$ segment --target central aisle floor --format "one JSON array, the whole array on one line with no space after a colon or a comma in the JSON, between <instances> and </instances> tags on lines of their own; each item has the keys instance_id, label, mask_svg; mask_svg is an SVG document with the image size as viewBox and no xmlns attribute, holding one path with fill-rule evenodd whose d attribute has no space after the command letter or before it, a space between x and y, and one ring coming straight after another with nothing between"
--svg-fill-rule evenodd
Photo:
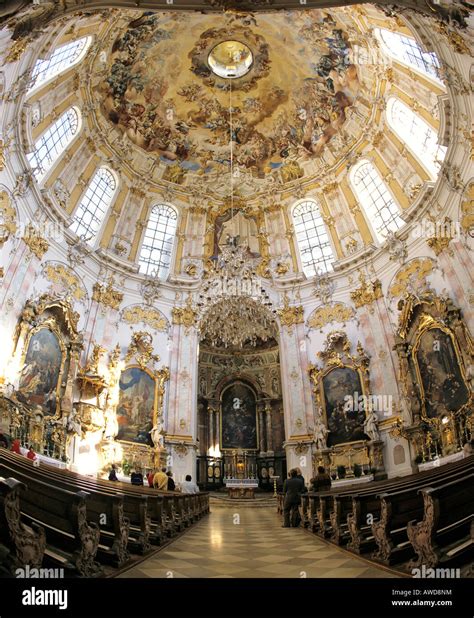
<instances>
[{"instance_id":1,"label":"central aisle floor","mask_svg":"<svg viewBox=\"0 0 474 618\"><path fill-rule=\"evenodd\" d=\"M153 556L118 576L124 578L130 577L163 578L171 577L180 578L297 578L302 577L315 578L330 577L339 578L396 577L396 575L368 563L334 546L327 544L303 529L281 528L281 519L272 508L230 508L217 508L177 539Z\"/></svg>"}]
</instances>

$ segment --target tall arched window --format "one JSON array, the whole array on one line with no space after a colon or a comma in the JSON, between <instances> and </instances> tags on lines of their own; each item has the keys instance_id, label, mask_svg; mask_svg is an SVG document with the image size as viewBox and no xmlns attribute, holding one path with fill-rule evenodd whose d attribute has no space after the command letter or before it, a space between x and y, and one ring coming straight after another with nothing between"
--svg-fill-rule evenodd
<instances>
[{"instance_id":1,"label":"tall arched window","mask_svg":"<svg viewBox=\"0 0 474 618\"><path fill-rule=\"evenodd\" d=\"M353 167L350 174L350 179L357 197L366 214L366 216L374 231L379 242L383 242L388 232L398 230L404 223L399 214L399 209L385 183L372 163L367 160L363 160Z\"/></svg>"},{"instance_id":2,"label":"tall arched window","mask_svg":"<svg viewBox=\"0 0 474 618\"><path fill-rule=\"evenodd\" d=\"M34 152L27 154L27 158L37 180L40 180L52 166L61 153L62 153L78 132L80 127L80 116L79 111L75 108L70 108L44 132L42 136L36 141Z\"/></svg>"},{"instance_id":3,"label":"tall arched window","mask_svg":"<svg viewBox=\"0 0 474 618\"><path fill-rule=\"evenodd\" d=\"M117 185L115 178L111 171L104 167L102 167L97 170L88 187L76 211L71 228L75 233L90 242L96 236L103 221L104 216L112 201Z\"/></svg>"},{"instance_id":4,"label":"tall arched window","mask_svg":"<svg viewBox=\"0 0 474 618\"><path fill-rule=\"evenodd\" d=\"M439 74L440 64L436 55L434 52L424 52L420 47L414 38L406 36L400 33L391 31L384 29L377 29L376 34L382 43L386 53L393 58L413 68L423 74L440 81Z\"/></svg>"},{"instance_id":5,"label":"tall arched window","mask_svg":"<svg viewBox=\"0 0 474 618\"><path fill-rule=\"evenodd\" d=\"M314 200L305 200L297 205L293 210L293 220L295 233L300 253L303 270L307 276L313 276L319 271L326 272L332 269L332 263L335 259L329 239L324 221L320 213L318 205Z\"/></svg>"},{"instance_id":6,"label":"tall arched window","mask_svg":"<svg viewBox=\"0 0 474 618\"><path fill-rule=\"evenodd\" d=\"M393 130L398 136L406 144L425 166L432 176L436 177L439 171L440 164L446 153L446 147L439 145L437 134L430 125L417 114L408 106L399 99L395 97L390 97L387 102L386 115L388 123Z\"/></svg>"},{"instance_id":7,"label":"tall arched window","mask_svg":"<svg viewBox=\"0 0 474 618\"><path fill-rule=\"evenodd\" d=\"M147 274L154 272L161 278L165 278L167 276L170 266L173 247L177 224L177 212L172 208L164 204L158 204L152 207L140 253L139 260L140 272Z\"/></svg>"},{"instance_id":8,"label":"tall arched window","mask_svg":"<svg viewBox=\"0 0 474 618\"><path fill-rule=\"evenodd\" d=\"M32 74L29 92L81 61L85 55L91 43L91 37L86 36L58 47L48 59L38 59L35 64Z\"/></svg>"}]
</instances>

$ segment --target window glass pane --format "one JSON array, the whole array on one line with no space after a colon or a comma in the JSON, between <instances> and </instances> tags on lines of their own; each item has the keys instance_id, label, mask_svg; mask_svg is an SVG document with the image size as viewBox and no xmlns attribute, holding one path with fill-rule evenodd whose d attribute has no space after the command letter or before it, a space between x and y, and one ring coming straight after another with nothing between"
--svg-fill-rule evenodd
<instances>
[{"instance_id":1,"label":"window glass pane","mask_svg":"<svg viewBox=\"0 0 474 618\"><path fill-rule=\"evenodd\" d=\"M326 272L332 268L332 264L334 257L324 222L320 213L317 203L312 200L306 200L294 207L293 214L293 220L295 232L300 252L303 270L307 276L313 276L319 271Z\"/></svg>"},{"instance_id":2,"label":"window glass pane","mask_svg":"<svg viewBox=\"0 0 474 618\"><path fill-rule=\"evenodd\" d=\"M403 35L401 33L393 32L380 28L379 33L388 54L395 59L400 61L427 75L440 81L440 64L435 53L431 52L424 52L420 47L414 38Z\"/></svg>"},{"instance_id":3,"label":"window glass pane","mask_svg":"<svg viewBox=\"0 0 474 618\"><path fill-rule=\"evenodd\" d=\"M102 223L105 214L111 203L116 187L116 182L112 173L105 168L99 168L90 183L78 207L71 226L71 230L89 242L94 239Z\"/></svg>"},{"instance_id":4,"label":"window glass pane","mask_svg":"<svg viewBox=\"0 0 474 618\"><path fill-rule=\"evenodd\" d=\"M84 37L75 41L68 43L57 48L48 59L38 59L35 64L32 74L32 80L29 91L42 84L82 60L91 42L91 37Z\"/></svg>"},{"instance_id":5,"label":"window glass pane","mask_svg":"<svg viewBox=\"0 0 474 618\"><path fill-rule=\"evenodd\" d=\"M153 206L149 219L147 227L145 232L139 259L140 272L147 274L154 272L161 278L165 278L169 272L177 222L177 212L172 208L163 204Z\"/></svg>"},{"instance_id":6,"label":"window glass pane","mask_svg":"<svg viewBox=\"0 0 474 618\"><path fill-rule=\"evenodd\" d=\"M52 124L36 142L34 152L27 154L27 158L37 180L41 179L72 140L78 130L79 124L79 116L76 108L69 108L57 121Z\"/></svg>"},{"instance_id":7,"label":"window glass pane","mask_svg":"<svg viewBox=\"0 0 474 618\"><path fill-rule=\"evenodd\" d=\"M400 216L398 206L393 199L387 187L372 163L368 161L364 161L353 168L351 175L351 179L356 195L368 218L375 232L379 242L383 242L388 232L394 232L404 225L404 223Z\"/></svg>"},{"instance_id":8,"label":"window glass pane","mask_svg":"<svg viewBox=\"0 0 474 618\"><path fill-rule=\"evenodd\" d=\"M402 101L395 97L390 97L387 103L387 121L390 126L402 141L406 144L425 166L433 178L438 175L441 163L445 156L446 152L446 147L439 145L437 135L431 126Z\"/></svg>"}]
</instances>

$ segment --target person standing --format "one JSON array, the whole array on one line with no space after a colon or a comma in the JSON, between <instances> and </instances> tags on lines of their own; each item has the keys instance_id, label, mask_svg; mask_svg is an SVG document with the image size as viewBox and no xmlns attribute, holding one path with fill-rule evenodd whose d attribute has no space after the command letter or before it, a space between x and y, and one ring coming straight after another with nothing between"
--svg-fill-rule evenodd
<instances>
[{"instance_id":1,"label":"person standing","mask_svg":"<svg viewBox=\"0 0 474 618\"><path fill-rule=\"evenodd\" d=\"M153 488L153 481L155 474L153 470L150 470L146 476L147 476L147 480L150 488Z\"/></svg>"},{"instance_id":2,"label":"person standing","mask_svg":"<svg viewBox=\"0 0 474 618\"><path fill-rule=\"evenodd\" d=\"M168 477L166 473L166 468L162 468L161 471L157 472L154 477L153 482L154 489L155 488L159 490L166 491L168 486Z\"/></svg>"},{"instance_id":3,"label":"person standing","mask_svg":"<svg viewBox=\"0 0 474 618\"><path fill-rule=\"evenodd\" d=\"M116 468L115 464L112 464L111 469L109 473L108 480L111 481L118 481L118 479L116 473Z\"/></svg>"},{"instance_id":4,"label":"person standing","mask_svg":"<svg viewBox=\"0 0 474 618\"><path fill-rule=\"evenodd\" d=\"M299 506L301 503L301 499L300 494L304 492L306 488L303 481L298 476L296 468L289 471L289 479L285 480L283 488L284 498L284 506L283 510L284 518L284 522L282 527L290 527L290 515L292 527L298 527L300 519L299 514Z\"/></svg>"},{"instance_id":5,"label":"person standing","mask_svg":"<svg viewBox=\"0 0 474 618\"><path fill-rule=\"evenodd\" d=\"M167 486L167 490L170 491L175 491L176 487L175 483L172 477L173 475L174 474L170 471L169 471L166 473L168 477Z\"/></svg>"},{"instance_id":6,"label":"person standing","mask_svg":"<svg viewBox=\"0 0 474 618\"><path fill-rule=\"evenodd\" d=\"M326 473L324 466L318 466L318 474L310 481L312 486L312 492L318 492L329 491L331 488L331 479L328 473Z\"/></svg>"}]
</instances>

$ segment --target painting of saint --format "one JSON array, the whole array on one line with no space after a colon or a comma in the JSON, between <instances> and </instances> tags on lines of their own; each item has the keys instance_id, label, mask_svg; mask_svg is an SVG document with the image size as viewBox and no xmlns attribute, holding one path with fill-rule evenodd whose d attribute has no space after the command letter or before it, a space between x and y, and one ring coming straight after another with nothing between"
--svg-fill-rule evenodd
<instances>
[{"instance_id":1,"label":"painting of saint","mask_svg":"<svg viewBox=\"0 0 474 618\"><path fill-rule=\"evenodd\" d=\"M47 328L41 328L30 337L24 365L20 377L19 388L29 404L41 407L45 415L51 416L55 414L57 409L57 390L62 364L62 352L57 335Z\"/></svg>"},{"instance_id":2,"label":"painting of saint","mask_svg":"<svg viewBox=\"0 0 474 618\"><path fill-rule=\"evenodd\" d=\"M153 446L150 434L153 426L155 399L155 379L145 371L137 367L129 367L122 372L119 383L120 394L116 412L119 431L115 439Z\"/></svg>"},{"instance_id":3,"label":"painting of saint","mask_svg":"<svg viewBox=\"0 0 474 618\"><path fill-rule=\"evenodd\" d=\"M244 384L240 383L234 383L223 392L222 401L221 449L257 449L256 403L255 396L252 390Z\"/></svg>"},{"instance_id":4,"label":"painting of saint","mask_svg":"<svg viewBox=\"0 0 474 618\"><path fill-rule=\"evenodd\" d=\"M422 334L415 349L415 356L421 378L424 396L426 415L431 418L458 410L469 400L469 392L462 375L452 340L448 334L437 327L426 331Z\"/></svg>"},{"instance_id":5,"label":"painting of saint","mask_svg":"<svg viewBox=\"0 0 474 618\"><path fill-rule=\"evenodd\" d=\"M327 442L328 447L334 446L338 444L367 439L364 430L365 412L362 405L348 405L348 402L358 402L360 397L363 393L358 372L348 367L340 367L332 370L323 377L323 384L327 424L329 431Z\"/></svg>"}]
</instances>

